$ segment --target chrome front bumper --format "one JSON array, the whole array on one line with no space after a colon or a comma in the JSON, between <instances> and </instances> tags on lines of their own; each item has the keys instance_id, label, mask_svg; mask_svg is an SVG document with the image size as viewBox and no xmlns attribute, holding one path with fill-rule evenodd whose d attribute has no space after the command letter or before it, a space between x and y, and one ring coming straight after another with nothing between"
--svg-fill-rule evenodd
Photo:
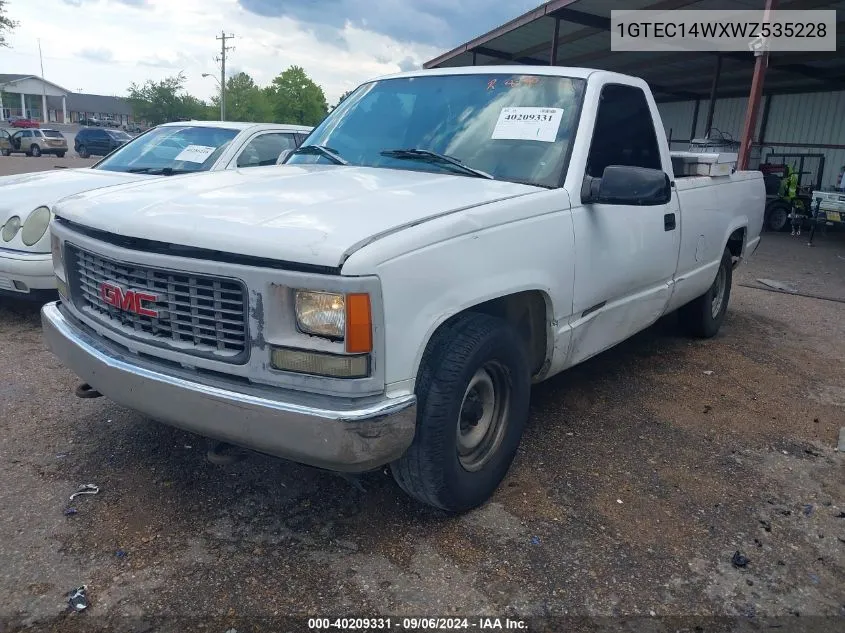
<instances>
[{"instance_id":1,"label":"chrome front bumper","mask_svg":"<svg viewBox=\"0 0 845 633\"><path fill-rule=\"evenodd\" d=\"M366 471L388 463L401 456L413 440L416 418L416 398L412 395L396 398L369 399L364 403L347 398L320 396L276 388L259 388L244 384L234 391L231 384L190 371L153 364L89 333L89 329L64 314L59 301L44 305L41 312L43 331L49 347L62 363L95 389L115 402L167 424L272 455L326 469L349 472Z\"/></svg>"}]
</instances>

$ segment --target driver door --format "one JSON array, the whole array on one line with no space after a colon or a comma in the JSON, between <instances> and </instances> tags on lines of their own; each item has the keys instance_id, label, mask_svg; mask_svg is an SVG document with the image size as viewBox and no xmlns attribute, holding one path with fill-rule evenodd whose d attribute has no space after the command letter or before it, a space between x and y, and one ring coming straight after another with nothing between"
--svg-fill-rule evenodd
<instances>
[{"instance_id":1,"label":"driver door","mask_svg":"<svg viewBox=\"0 0 845 633\"><path fill-rule=\"evenodd\" d=\"M15 150L21 150L22 145L25 141L25 137L30 135L30 131L19 131L14 134L11 138L12 144Z\"/></svg>"},{"instance_id":2,"label":"driver door","mask_svg":"<svg viewBox=\"0 0 845 633\"><path fill-rule=\"evenodd\" d=\"M573 336L569 364L580 362L618 343L652 324L663 314L669 301L680 248L680 219L677 195L673 187L670 201L666 204L645 205L613 204L582 204L572 210L576 244L576 267L573 312ZM635 86L608 83L602 90L584 175L600 179L608 165L640 167L664 171L654 124L654 117L643 90Z\"/></svg>"}]
</instances>

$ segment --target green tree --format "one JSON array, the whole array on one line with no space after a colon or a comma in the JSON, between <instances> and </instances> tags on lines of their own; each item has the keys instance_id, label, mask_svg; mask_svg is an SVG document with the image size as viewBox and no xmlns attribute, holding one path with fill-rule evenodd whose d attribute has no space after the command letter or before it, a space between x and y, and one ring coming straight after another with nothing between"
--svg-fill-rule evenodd
<instances>
[{"instance_id":1,"label":"green tree","mask_svg":"<svg viewBox=\"0 0 845 633\"><path fill-rule=\"evenodd\" d=\"M264 91L256 85L251 76L241 71L226 80L226 119L233 121L256 122L272 122L274 118L273 109ZM214 96L211 100L219 113L219 96Z\"/></svg>"},{"instance_id":2,"label":"green tree","mask_svg":"<svg viewBox=\"0 0 845 633\"><path fill-rule=\"evenodd\" d=\"M339 106L339 105L354 91L351 90L344 92L338 99L337 103L331 108L333 110Z\"/></svg>"},{"instance_id":3,"label":"green tree","mask_svg":"<svg viewBox=\"0 0 845 633\"><path fill-rule=\"evenodd\" d=\"M186 93L179 96L180 100L179 107L182 113L179 118L187 118L199 120L213 120L217 118L219 113L219 109L215 109L204 101Z\"/></svg>"},{"instance_id":4,"label":"green tree","mask_svg":"<svg viewBox=\"0 0 845 633\"><path fill-rule=\"evenodd\" d=\"M129 100L132 106L135 118L145 120L148 124L155 125L184 118L208 119L210 114L208 106L202 101L186 93L183 89L186 79L181 71L178 75L169 77L157 82L149 79L142 85L132 83L128 90Z\"/></svg>"},{"instance_id":5,"label":"green tree","mask_svg":"<svg viewBox=\"0 0 845 633\"><path fill-rule=\"evenodd\" d=\"M5 47L10 47L10 46L6 39L6 35L10 33L13 29L17 27L19 23L6 16L6 8L7 0L0 0L0 48Z\"/></svg>"},{"instance_id":6,"label":"green tree","mask_svg":"<svg viewBox=\"0 0 845 633\"><path fill-rule=\"evenodd\" d=\"M309 125L315 125L322 120L328 110L328 106L325 95L321 87L308 77L303 68L296 66L291 66L276 77L270 85L264 91L272 109L276 121L282 123Z\"/></svg>"}]
</instances>

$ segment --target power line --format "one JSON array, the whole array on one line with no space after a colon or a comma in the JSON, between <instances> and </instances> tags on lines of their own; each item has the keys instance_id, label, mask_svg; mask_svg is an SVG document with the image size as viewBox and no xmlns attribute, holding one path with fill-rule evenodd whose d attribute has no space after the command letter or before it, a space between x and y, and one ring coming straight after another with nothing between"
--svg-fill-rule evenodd
<instances>
[{"instance_id":1,"label":"power line","mask_svg":"<svg viewBox=\"0 0 845 633\"><path fill-rule=\"evenodd\" d=\"M234 35L227 35L225 31L221 31L221 36L217 36L216 39L221 41L221 51L220 56L215 60L221 63L220 99L220 117L221 121L224 121L226 116L225 109L226 72L226 55L227 51L232 51L235 47L227 46L226 45L227 40L234 39Z\"/></svg>"}]
</instances>

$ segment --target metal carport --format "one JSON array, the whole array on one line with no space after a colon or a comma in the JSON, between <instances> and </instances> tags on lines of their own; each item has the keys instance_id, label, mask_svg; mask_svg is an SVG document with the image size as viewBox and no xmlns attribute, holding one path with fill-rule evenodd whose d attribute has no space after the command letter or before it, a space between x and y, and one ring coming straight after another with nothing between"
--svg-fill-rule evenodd
<instances>
[{"instance_id":1,"label":"metal carport","mask_svg":"<svg viewBox=\"0 0 845 633\"><path fill-rule=\"evenodd\" d=\"M751 123L747 140L743 138L746 165L750 145L763 141L771 100L763 99L760 118L755 116L762 96L845 91L845 0L768 0L773 8L782 10L837 9L837 52L769 53L767 65L764 58L758 73L762 89L748 107L755 67L755 56L750 52L612 52L610 45L610 9L677 10L765 9L766 0L627 0L623 3L606 0L552 0L491 31L453 49L424 64L426 68L510 63L591 67L640 76L648 82L658 103L685 102L695 105L690 130L677 131L675 139L703 135L711 128L717 99L746 97L744 124ZM807 143L806 148L827 145L827 149L845 151L845 139L840 143ZM830 113L842 120L844 111Z\"/></svg>"}]
</instances>

